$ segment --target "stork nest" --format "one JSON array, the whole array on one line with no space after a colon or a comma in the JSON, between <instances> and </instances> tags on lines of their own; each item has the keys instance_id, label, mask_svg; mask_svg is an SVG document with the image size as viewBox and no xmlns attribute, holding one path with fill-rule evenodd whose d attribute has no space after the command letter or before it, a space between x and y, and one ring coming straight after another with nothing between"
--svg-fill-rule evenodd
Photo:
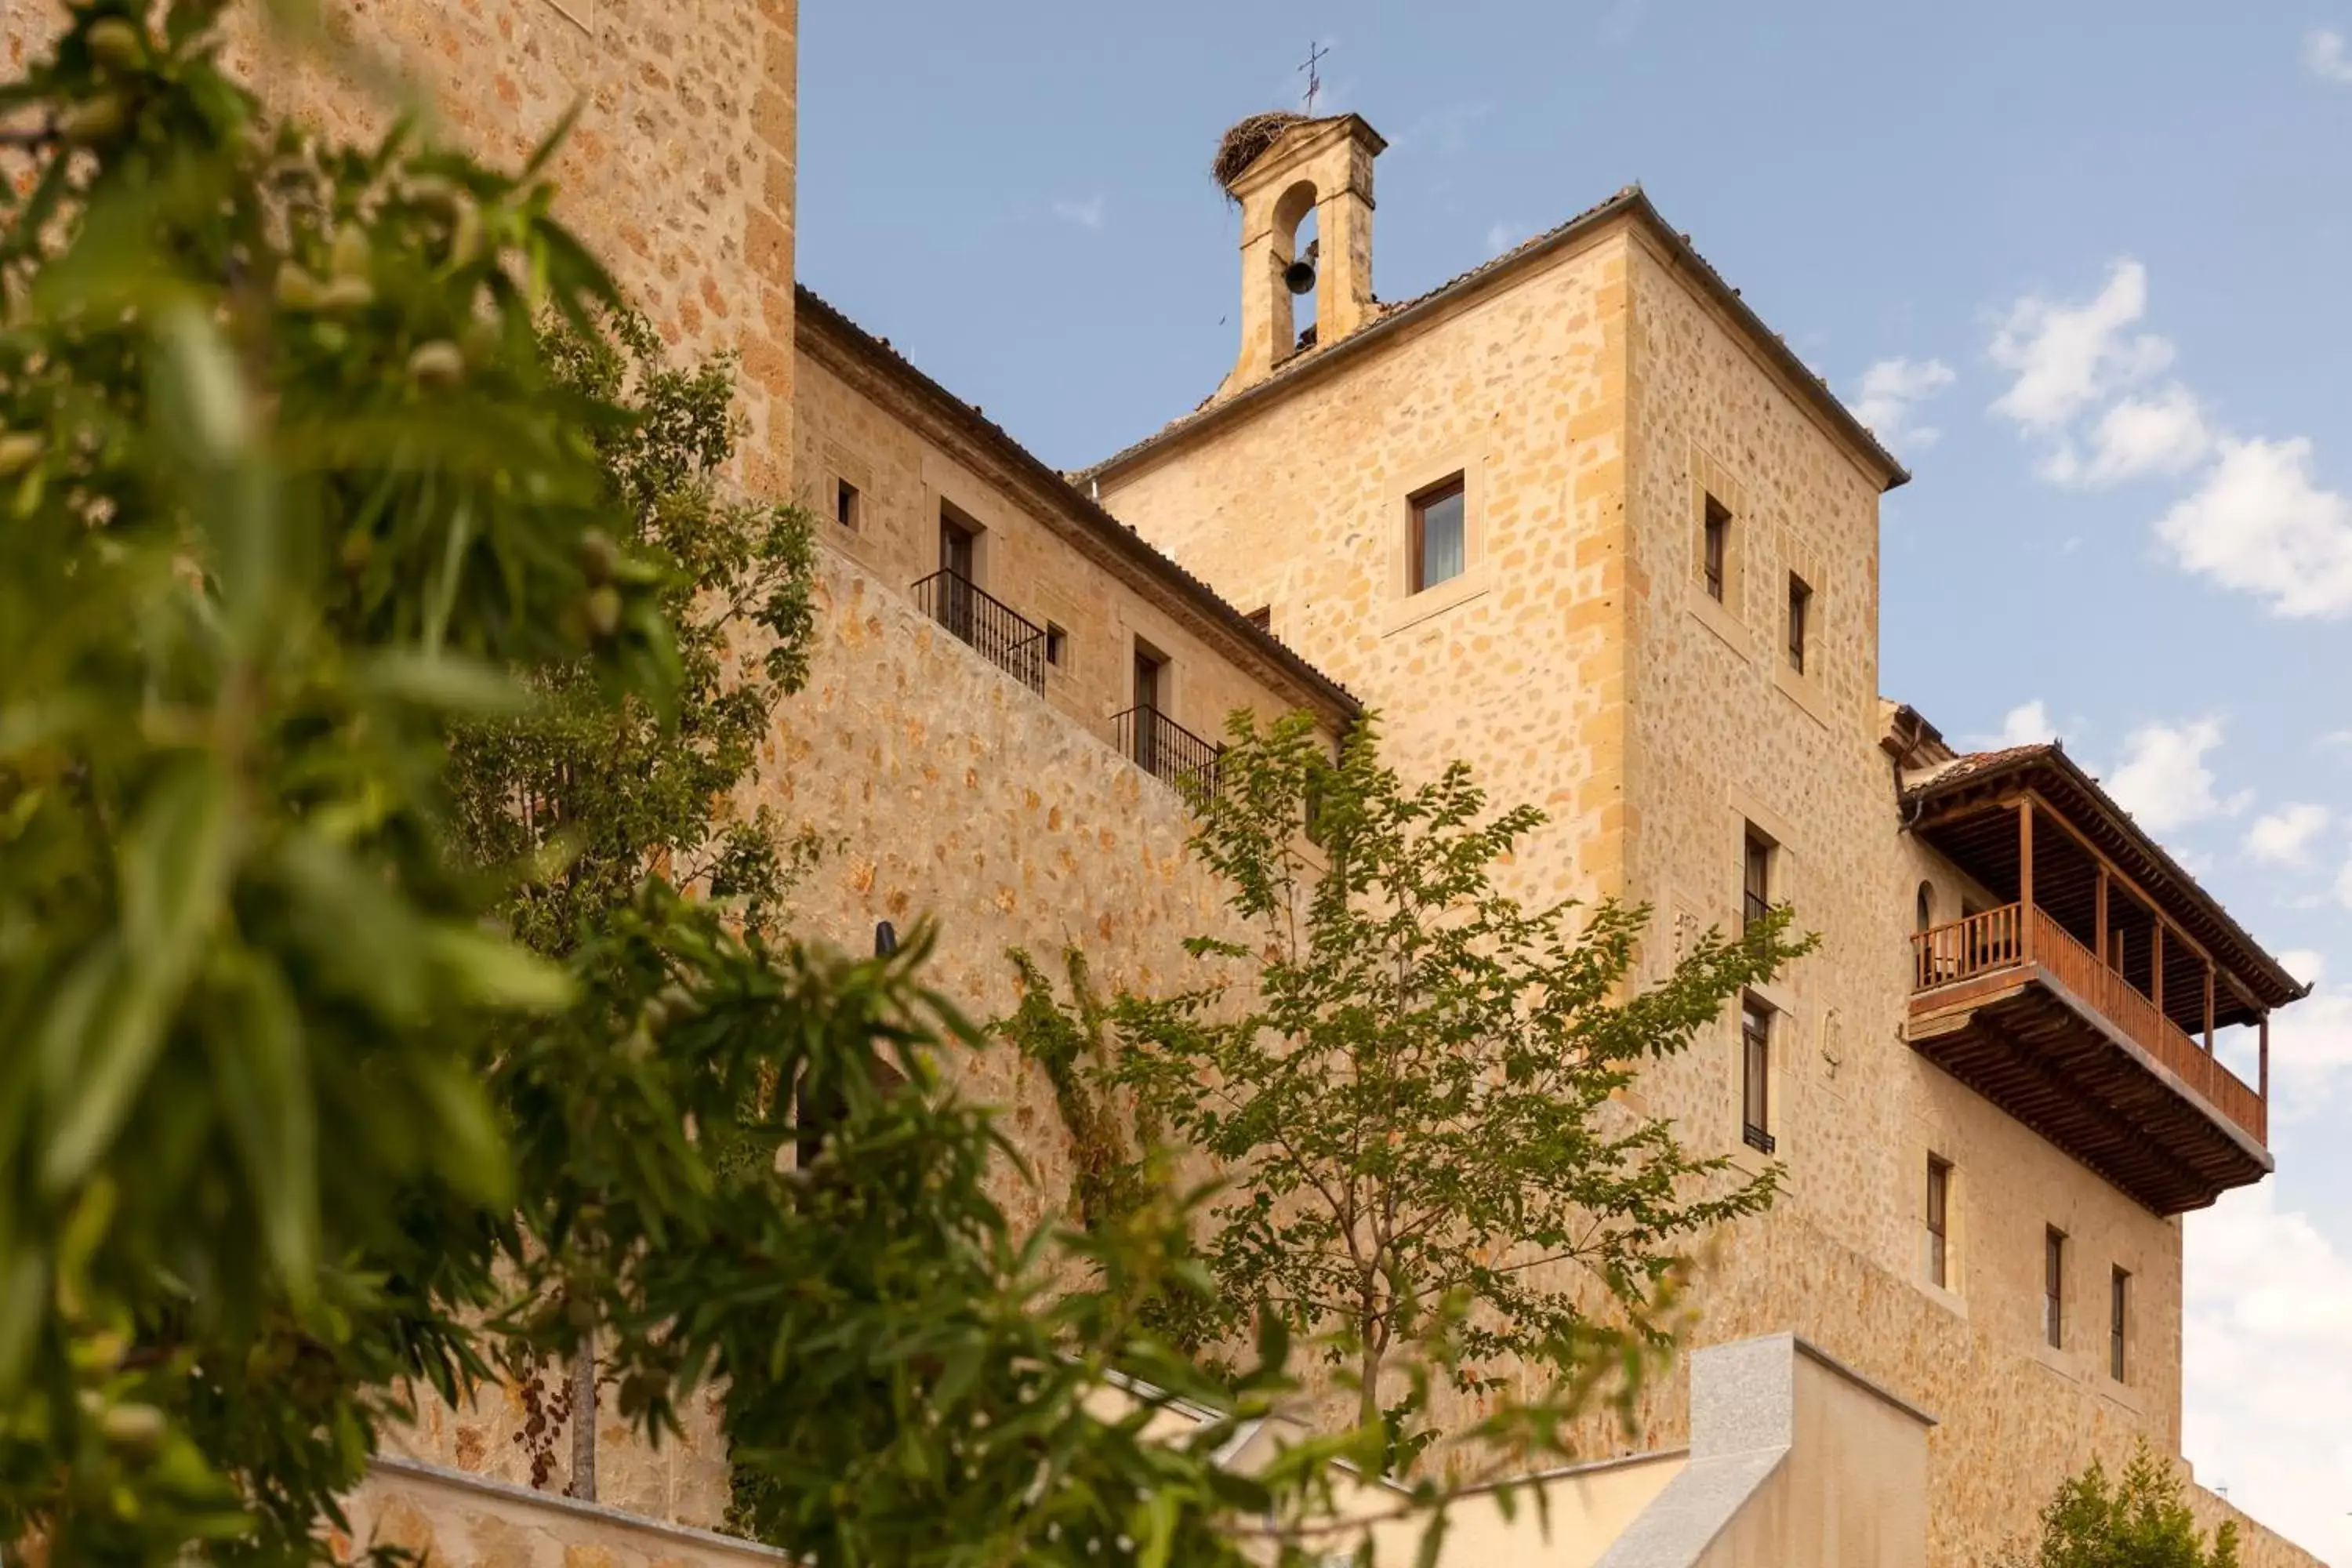
<instances>
[{"instance_id":1,"label":"stork nest","mask_svg":"<svg viewBox=\"0 0 2352 1568\"><path fill-rule=\"evenodd\" d=\"M1230 192L1234 182L1291 127L1307 122L1308 116L1287 110L1271 110L1249 116L1229 128L1221 138L1210 172L1221 187Z\"/></svg>"}]
</instances>

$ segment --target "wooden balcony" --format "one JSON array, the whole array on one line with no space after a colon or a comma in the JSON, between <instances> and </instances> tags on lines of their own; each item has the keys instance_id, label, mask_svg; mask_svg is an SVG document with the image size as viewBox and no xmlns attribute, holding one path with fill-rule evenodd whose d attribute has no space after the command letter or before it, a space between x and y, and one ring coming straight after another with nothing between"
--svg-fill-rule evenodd
<instances>
[{"instance_id":1,"label":"wooden balcony","mask_svg":"<svg viewBox=\"0 0 2352 1568\"><path fill-rule=\"evenodd\" d=\"M1915 989L1910 1007L1909 1039L1928 1058L2148 1207L2164 1215L2206 1206L2226 1189L2258 1181L2273 1168L2266 1148L2267 1101L2158 1010L2152 1002L2040 908L2012 903L1914 935Z\"/></svg>"},{"instance_id":2,"label":"wooden balcony","mask_svg":"<svg viewBox=\"0 0 2352 1568\"><path fill-rule=\"evenodd\" d=\"M2157 1214L2208 1206L2225 1190L2258 1181L2273 1167L2267 1147L2270 1011L2305 991L2074 766L2052 746L1968 760L1906 793L1915 832L1981 889L2011 900L1916 932L1907 1037L1923 1055ZM2258 1081L2250 1086L2215 1057L2216 1029L2242 1025L2252 1031Z\"/></svg>"}]
</instances>

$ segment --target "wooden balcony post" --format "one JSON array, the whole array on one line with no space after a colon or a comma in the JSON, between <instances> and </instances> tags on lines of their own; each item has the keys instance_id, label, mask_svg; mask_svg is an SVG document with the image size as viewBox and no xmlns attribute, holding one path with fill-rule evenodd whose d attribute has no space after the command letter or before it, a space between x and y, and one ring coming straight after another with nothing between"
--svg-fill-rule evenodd
<instances>
[{"instance_id":1,"label":"wooden balcony post","mask_svg":"<svg viewBox=\"0 0 2352 1568\"><path fill-rule=\"evenodd\" d=\"M2151 910L2152 920L2151 924L2151 984L2149 996L2160 1016L2164 1010L2164 969L2166 946L2164 939L2165 930L2162 920Z\"/></svg>"},{"instance_id":2,"label":"wooden balcony post","mask_svg":"<svg viewBox=\"0 0 2352 1568\"><path fill-rule=\"evenodd\" d=\"M2033 960L2033 834L2032 800L2030 795L2019 801L2020 861L2020 920L2021 930L2019 935L2021 959L2029 963Z\"/></svg>"},{"instance_id":3,"label":"wooden balcony post","mask_svg":"<svg viewBox=\"0 0 2352 1568\"><path fill-rule=\"evenodd\" d=\"M2105 866L2100 865L2096 871L2095 897L2095 938L2094 951L2102 966L2113 966L2110 949L2108 908L2109 879Z\"/></svg>"},{"instance_id":4,"label":"wooden balcony post","mask_svg":"<svg viewBox=\"0 0 2352 1568\"><path fill-rule=\"evenodd\" d=\"M2269 1011L2265 1009L2259 1015L2259 1078L2258 1089L2259 1097L2266 1108L2270 1076L2270 1050Z\"/></svg>"},{"instance_id":5,"label":"wooden balcony post","mask_svg":"<svg viewBox=\"0 0 2352 1568\"><path fill-rule=\"evenodd\" d=\"M2210 1057L2214 1047L2215 1016L2215 969L2210 959L2206 963L2204 989L2204 1049Z\"/></svg>"}]
</instances>

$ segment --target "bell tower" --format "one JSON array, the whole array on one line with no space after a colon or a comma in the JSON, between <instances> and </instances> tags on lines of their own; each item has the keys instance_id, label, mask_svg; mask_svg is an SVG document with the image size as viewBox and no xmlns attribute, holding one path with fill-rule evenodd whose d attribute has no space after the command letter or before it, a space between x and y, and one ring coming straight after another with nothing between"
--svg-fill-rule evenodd
<instances>
[{"instance_id":1,"label":"bell tower","mask_svg":"<svg viewBox=\"0 0 2352 1568\"><path fill-rule=\"evenodd\" d=\"M1297 350L1292 295L1313 291L1318 343L1328 344L1355 331L1372 315L1371 254L1374 160L1388 144L1360 116L1292 121L1226 182L1226 189L1241 207L1241 343L1236 363L1215 395L1221 401L1263 380ZM1312 214L1318 232L1312 257L1299 253L1298 231ZM1228 134L1228 146L1251 122Z\"/></svg>"}]
</instances>

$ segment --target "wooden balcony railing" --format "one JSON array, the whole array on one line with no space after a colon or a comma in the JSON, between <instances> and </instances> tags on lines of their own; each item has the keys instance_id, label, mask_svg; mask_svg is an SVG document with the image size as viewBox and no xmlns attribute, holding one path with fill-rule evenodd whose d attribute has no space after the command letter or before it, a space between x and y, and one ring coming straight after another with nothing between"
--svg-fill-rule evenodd
<instances>
[{"instance_id":1,"label":"wooden balcony railing","mask_svg":"<svg viewBox=\"0 0 2352 1568\"><path fill-rule=\"evenodd\" d=\"M2266 1145L2267 1110L2265 1100L2171 1021L2157 1005L2040 908L2011 904L1914 934L1915 992L1925 992L2028 963L2024 916L2032 919L2031 963L2147 1051L2225 1118Z\"/></svg>"}]
</instances>

